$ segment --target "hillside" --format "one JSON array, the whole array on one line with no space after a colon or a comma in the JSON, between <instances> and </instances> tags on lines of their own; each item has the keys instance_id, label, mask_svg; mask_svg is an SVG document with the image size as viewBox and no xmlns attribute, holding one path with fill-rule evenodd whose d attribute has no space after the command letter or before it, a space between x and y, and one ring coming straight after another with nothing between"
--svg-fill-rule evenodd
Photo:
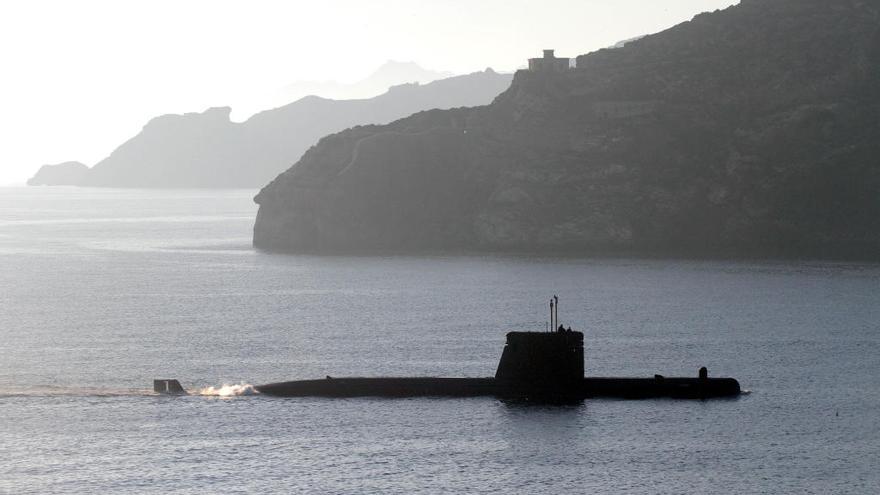
<instances>
[{"instance_id":1,"label":"hillside","mask_svg":"<svg viewBox=\"0 0 880 495\"><path fill-rule=\"evenodd\" d=\"M507 251L549 253L636 253L653 255L880 257L880 18L875 4L861 1L749 0L622 46L577 57L577 69L556 73L518 71L510 88L488 107L424 112L388 125L355 128L325 138L255 197L260 206L253 243L260 248L301 251Z\"/></svg>"},{"instance_id":2,"label":"hillside","mask_svg":"<svg viewBox=\"0 0 880 495\"><path fill-rule=\"evenodd\" d=\"M109 187L182 188L255 188L263 185L297 161L305 151L324 135L362 124L386 123L426 109L481 105L489 102L509 86L512 76L488 70L481 72L439 80L426 84L406 84L393 87L385 93L373 98L356 100L333 100L310 96L281 107L259 113L241 123L230 122L230 107L212 108L204 112L162 116L152 119L139 134L124 143L83 175L79 185Z\"/></svg>"}]
</instances>

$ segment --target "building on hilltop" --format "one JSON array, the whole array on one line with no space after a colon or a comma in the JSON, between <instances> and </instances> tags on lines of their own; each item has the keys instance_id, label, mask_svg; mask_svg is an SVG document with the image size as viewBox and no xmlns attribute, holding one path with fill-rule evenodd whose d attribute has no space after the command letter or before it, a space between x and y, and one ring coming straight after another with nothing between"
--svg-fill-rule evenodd
<instances>
[{"instance_id":1,"label":"building on hilltop","mask_svg":"<svg viewBox=\"0 0 880 495\"><path fill-rule=\"evenodd\" d=\"M529 59L529 71L534 72L563 72L570 69L570 58L561 58L555 57L553 49L544 49L542 58L533 58Z\"/></svg>"}]
</instances>

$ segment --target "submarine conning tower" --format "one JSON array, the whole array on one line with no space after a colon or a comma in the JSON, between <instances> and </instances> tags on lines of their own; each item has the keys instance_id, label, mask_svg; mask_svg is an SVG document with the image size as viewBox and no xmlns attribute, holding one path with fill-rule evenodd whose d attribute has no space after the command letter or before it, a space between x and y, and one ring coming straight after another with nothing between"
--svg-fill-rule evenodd
<instances>
[{"instance_id":1,"label":"submarine conning tower","mask_svg":"<svg viewBox=\"0 0 880 495\"><path fill-rule=\"evenodd\" d=\"M580 385L584 378L584 362L583 333L571 330L554 332L509 332L506 336L506 343L495 375L496 379L512 382L537 384Z\"/></svg>"}]
</instances>

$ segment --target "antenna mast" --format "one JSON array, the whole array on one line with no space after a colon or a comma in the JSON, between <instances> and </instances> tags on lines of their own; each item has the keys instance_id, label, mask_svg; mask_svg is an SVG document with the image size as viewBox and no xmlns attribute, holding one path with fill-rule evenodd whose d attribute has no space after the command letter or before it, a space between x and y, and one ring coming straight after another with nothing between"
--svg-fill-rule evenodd
<instances>
[{"instance_id":1,"label":"antenna mast","mask_svg":"<svg viewBox=\"0 0 880 495\"><path fill-rule=\"evenodd\" d=\"M554 329L555 331L558 327L559 323L558 322L558 296L554 295L553 297L555 304L555 320Z\"/></svg>"}]
</instances>

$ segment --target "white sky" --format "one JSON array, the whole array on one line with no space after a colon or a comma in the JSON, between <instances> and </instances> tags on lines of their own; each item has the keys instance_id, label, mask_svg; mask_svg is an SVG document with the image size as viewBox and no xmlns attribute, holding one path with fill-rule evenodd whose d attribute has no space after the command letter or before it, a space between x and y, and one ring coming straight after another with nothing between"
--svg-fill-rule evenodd
<instances>
[{"instance_id":1,"label":"white sky","mask_svg":"<svg viewBox=\"0 0 880 495\"><path fill-rule=\"evenodd\" d=\"M662 30L702 12L734 5L736 0L330 0L319 1L135 0L21 0L0 3L0 184L23 183L41 164L77 160L91 166L137 132L151 118L161 114L201 111L211 106L231 105L235 115L245 117L257 102L289 83L300 80L354 81L363 78L387 60L414 61L428 69L467 73L490 66L500 71L513 70L544 48L555 48L560 56L576 56L632 37Z\"/></svg>"}]
</instances>

